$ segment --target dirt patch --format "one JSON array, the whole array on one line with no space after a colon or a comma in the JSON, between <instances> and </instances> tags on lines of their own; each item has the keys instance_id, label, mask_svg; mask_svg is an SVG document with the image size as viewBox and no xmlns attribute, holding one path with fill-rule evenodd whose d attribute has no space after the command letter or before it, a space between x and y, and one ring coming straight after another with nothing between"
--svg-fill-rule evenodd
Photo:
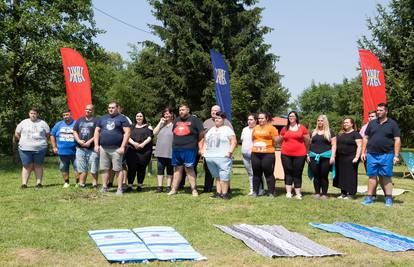
<instances>
[{"instance_id":1,"label":"dirt patch","mask_svg":"<svg viewBox=\"0 0 414 267\"><path fill-rule=\"evenodd\" d=\"M41 259L43 255L47 253L47 252L48 251L34 248L19 248L21 249L16 249L11 252L11 254L15 257L17 261L23 262L27 264L33 264L37 263Z\"/></svg>"}]
</instances>

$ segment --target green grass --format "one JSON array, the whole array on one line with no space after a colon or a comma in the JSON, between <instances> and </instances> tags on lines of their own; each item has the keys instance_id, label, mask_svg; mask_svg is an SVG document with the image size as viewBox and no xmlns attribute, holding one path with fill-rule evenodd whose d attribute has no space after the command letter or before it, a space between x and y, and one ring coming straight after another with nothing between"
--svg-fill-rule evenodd
<instances>
[{"instance_id":1,"label":"green grass","mask_svg":"<svg viewBox=\"0 0 414 267\"><path fill-rule=\"evenodd\" d=\"M308 179L304 177L304 199L300 201L284 197L281 180L277 182L279 196L274 199L263 197L256 199L248 198L248 179L239 158L234 167L232 181L233 199L229 201L211 200L205 193L196 198L187 193L170 197L164 194L154 194L155 177L147 177L145 182L147 190L142 193L133 193L118 197L113 193L103 195L93 189L83 190L73 188L62 189L62 180L57 169L56 159L50 158L45 165L44 189L38 190L33 189L34 181L32 177L28 190L20 190L20 167L3 158L0 162L0 203L0 266L110 266L87 235L88 230L116 228L129 228L156 225L172 226L191 242L194 248L209 259L203 262L151 263L152 266L192 265L203 266L307 266L311 265L328 266L408 266L414 263L414 252L396 253L388 253L356 241L310 227L309 222L331 223L335 221L349 221L365 225L382 227L409 236L414 236L414 192L409 192L395 198L396 203L393 208L387 208L380 201L369 207L365 207L360 204L362 196L353 201L342 201L335 198L338 191L330 186L331 199L325 201L312 200L312 186ZM217 230L212 224L228 225L237 223L283 225L289 230L298 232L321 244L343 253L342 257L306 258L301 257L270 259L262 257L248 248L241 242ZM414 190L414 181L410 179L394 178L396 187ZM361 166L360 173L360 184L366 184L366 177ZM395 169L396 175L401 176L404 166L399 166ZM201 178L199 184L204 183Z\"/></svg>"}]
</instances>

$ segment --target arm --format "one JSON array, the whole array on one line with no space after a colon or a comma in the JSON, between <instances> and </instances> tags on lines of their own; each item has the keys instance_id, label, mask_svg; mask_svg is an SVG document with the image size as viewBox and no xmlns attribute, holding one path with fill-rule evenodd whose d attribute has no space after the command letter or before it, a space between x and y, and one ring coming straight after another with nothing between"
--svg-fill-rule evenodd
<instances>
[{"instance_id":1,"label":"arm","mask_svg":"<svg viewBox=\"0 0 414 267\"><path fill-rule=\"evenodd\" d=\"M366 161L366 148L368 140L368 136L366 134L363 138L362 142L361 153L361 159L362 161Z\"/></svg>"},{"instance_id":2,"label":"arm","mask_svg":"<svg viewBox=\"0 0 414 267\"><path fill-rule=\"evenodd\" d=\"M237 145L237 140L235 135L231 135L233 136L229 136L230 144L230 150L231 151L227 152L226 157L231 158L235 149Z\"/></svg>"},{"instance_id":3,"label":"arm","mask_svg":"<svg viewBox=\"0 0 414 267\"><path fill-rule=\"evenodd\" d=\"M395 164L399 162L399 156L401 145L401 141L400 137L395 137L394 140L395 141L394 146L394 156L393 163Z\"/></svg>"},{"instance_id":4,"label":"arm","mask_svg":"<svg viewBox=\"0 0 414 267\"><path fill-rule=\"evenodd\" d=\"M57 155L58 151L56 141L56 137L52 135L51 134L50 138L52 146L52 149L55 155L56 153Z\"/></svg>"},{"instance_id":5,"label":"arm","mask_svg":"<svg viewBox=\"0 0 414 267\"><path fill-rule=\"evenodd\" d=\"M21 133L19 132L15 132L15 137L17 141L20 140L21 136Z\"/></svg>"},{"instance_id":6,"label":"arm","mask_svg":"<svg viewBox=\"0 0 414 267\"><path fill-rule=\"evenodd\" d=\"M74 138L77 143L83 147L88 147L84 145L87 143L85 141L80 139L78 134L77 131L74 130L73 133Z\"/></svg>"},{"instance_id":7,"label":"arm","mask_svg":"<svg viewBox=\"0 0 414 267\"><path fill-rule=\"evenodd\" d=\"M159 122L155 128L154 127L153 134L156 135L160 132L160 131L162 127L163 127L165 123L165 119L163 118L161 118Z\"/></svg>"},{"instance_id":8,"label":"arm","mask_svg":"<svg viewBox=\"0 0 414 267\"><path fill-rule=\"evenodd\" d=\"M337 142L336 137L332 137L334 138L331 138L331 148L332 154L330 159L330 163L331 165L335 163L336 150L337 146Z\"/></svg>"},{"instance_id":9,"label":"arm","mask_svg":"<svg viewBox=\"0 0 414 267\"><path fill-rule=\"evenodd\" d=\"M357 148L355 158L351 161L354 163L358 162L359 159L361 154L362 146L362 140L360 139L356 139L355 141L357 145Z\"/></svg>"},{"instance_id":10,"label":"arm","mask_svg":"<svg viewBox=\"0 0 414 267\"><path fill-rule=\"evenodd\" d=\"M94 136L94 144L95 148L94 149L96 153L99 153L99 143L100 131L100 127L96 127L95 129Z\"/></svg>"},{"instance_id":11,"label":"arm","mask_svg":"<svg viewBox=\"0 0 414 267\"><path fill-rule=\"evenodd\" d=\"M138 145L140 149L141 148L145 147L150 141L151 143L152 137L150 136L146 138L143 142Z\"/></svg>"},{"instance_id":12,"label":"arm","mask_svg":"<svg viewBox=\"0 0 414 267\"><path fill-rule=\"evenodd\" d=\"M123 140L121 145L117 150L117 152L121 155L123 155L125 151L125 147L128 142L130 136L131 130L131 128L129 127L123 127L124 134L123 136Z\"/></svg>"}]
</instances>

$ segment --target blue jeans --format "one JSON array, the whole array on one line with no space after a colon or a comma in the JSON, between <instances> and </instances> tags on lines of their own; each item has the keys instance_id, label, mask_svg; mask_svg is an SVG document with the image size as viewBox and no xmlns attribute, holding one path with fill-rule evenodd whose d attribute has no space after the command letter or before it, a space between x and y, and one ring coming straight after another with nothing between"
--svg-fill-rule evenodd
<instances>
[{"instance_id":1,"label":"blue jeans","mask_svg":"<svg viewBox=\"0 0 414 267\"><path fill-rule=\"evenodd\" d=\"M69 168L70 164L72 164L75 171L77 171L77 167L76 156L74 155L59 155L59 170L64 173L69 173Z\"/></svg>"},{"instance_id":2,"label":"blue jeans","mask_svg":"<svg viewBox=\"0 0 414 267\"><path fill-rule=\"evenodd\" d=\"M38 151L26 151L19 149L18 150L21 161L23 165L28 165L33 163L37 165L41 165L44 163L44 159L47 152L47 148L45 148Z\"/></svg>"},{"instance_id":3,"label":"blue jeans","mask_svg":"<svg viewBox=\"0 0 414 267\"><path fill-rule=\"evenodd\" d=\"M89 169L92 174L96 174L98 172L99 166L99 157L97 153L91 149L77 147L76 152L76 156L77 168L78 172L85 173L87 173Z\"/></svg>"}]
</instances>

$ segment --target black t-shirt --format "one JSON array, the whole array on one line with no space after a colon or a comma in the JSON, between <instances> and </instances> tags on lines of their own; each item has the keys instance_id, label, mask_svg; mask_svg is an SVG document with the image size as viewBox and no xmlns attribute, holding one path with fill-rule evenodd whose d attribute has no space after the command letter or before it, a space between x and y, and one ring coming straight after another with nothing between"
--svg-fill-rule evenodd
<instances>
[{"instance_id":1,"label":"black t-shirt","mask_svg":"<svg viewBox=\"0 0 414 267\"><path fill-rule=\"evenodd\" d=\"M366 129L365 134L368 138L367 151L368 153L389 154L394 153L394 137L400 137L400 129L395 121L389 118L383 124L379 123L379 119L377 119L370 121Z\"/></svg>"},{"instance_id":2,"label":"black t-shirt","mask_svg":"<svg viewBox=\"0 0 414 267\"><path fill-rule=\"evenodd\" d=\"M199 135L203 130L203 125L201 121L197 118L191 115L184 119L180 117L176 118L173 125L173 148L179 148L198 149L198 141Z\"/></svg>"},{"instance_id":3,"label":"black t-shirt","mask_svg":"<svg viewBox=\"0 0 414 267\"><path fill-rule=\"evenodd\" d=\"M331 150L331 140L328 140L322 135L317 134L311 138L310 150L309 148L309 150L315 153L319 154L329 150ZM330 132L331 138L335 137L335 132L334 134L331 130Z\"/></svg>"},{"instance_id":4,"label":"black t-shirt","mask_svg":"<svg viewBox=\"0 0 414 267\"><path fill-rule=\"evenodd\" d=\"M125 116L121 114L117 114L116 116L111 117L109 114L102 116L96 126L101 129L100 134L100 145L105 148L119 148L122 144L124 132L122 127L129 127L131 126Z\"/></svg>"},{"instance_id":5,"label":"black t-shirt","mask_svg":"<svg viewBox=\"0 0 414 267\"><path fill-rule=\"evenodd\" d=\"M143 142L149 137L153 137L153 131L150 129L149 129L148 125L143 126L145 127L138 128L134 126L132 129L130 137L132 140L138 143L142 143ZM138 152L142 152L142 153L153 150L152 149L153 145L152 141L147 144L141 149L138 150ZM131 144L127 145L131 148L128 149L137 150Z\"/></svg>"},{"instance_id":6,"label":"black t-shirt","mask_svg":"<svg viewBox=\"0 0 414 267\"><path fill-rule=\"evenodd\" d=\"M353 131L349 133L344 133L338 136L337 137L337 147L336 154L338 155L342 155L346 156L347 155L351 155L355 156L357 148L357 144L356 144L355 140L360 139L362 139L361 135L357 132Z\"/></svg>"},{"instance_id":7,"label":"black t-shirt","mask_svg":"<svg viewBox=\"0 0 414 267\"><path fill-rule=\"evenodd\" d=\"M87 120L85 117L81 117L75 124L73 130L77 132L80 139L86 142L87 141L91 139L93 137L94 133L98 120L97 118L92 118L91 120ZM88 149L92 149L94 147L94 143L92 142ZM79 143L77 147L81 147Z\"/></svg>"}]
</instances>

